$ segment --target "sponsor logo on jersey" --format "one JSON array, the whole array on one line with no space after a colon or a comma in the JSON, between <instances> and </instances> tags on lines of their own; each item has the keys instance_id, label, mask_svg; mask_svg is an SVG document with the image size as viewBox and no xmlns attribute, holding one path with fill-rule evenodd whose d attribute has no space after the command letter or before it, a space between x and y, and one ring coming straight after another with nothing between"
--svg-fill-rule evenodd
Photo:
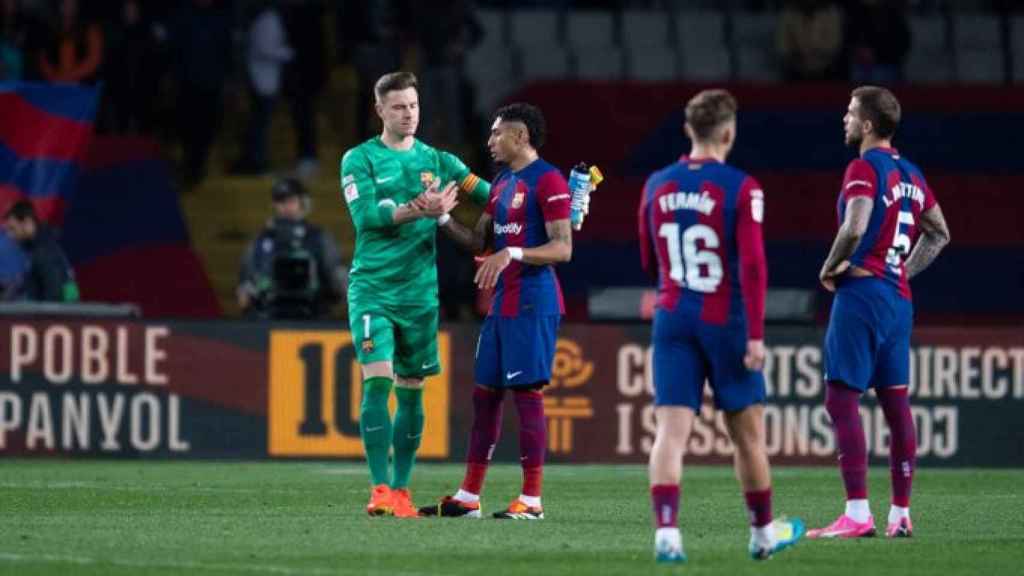
<instances>
[{"instance_id":1,"label":"sponsor logo on jersey","mask_svg":"<svg viewBox=\"0 0 1024 576\"><path fill-rule=\"evenodd\" d=\"M511 209L517 209L521 207L523 203L525 198L525 194L521 192L518 192L514 194L511 204Z\"/></svg>"},{"instance_id":2,"label":"sponsor logo on jersey","mask_svg":"<svg viewBox=\"0 0 1024 576\"><path fill-rule=\"evenodd\" d=\"M519 235L523 229L523 225L520 223L510 223L502 225L495 223L494 226L494 234L498 236L507 234L512 235Z\"/></svg>"},{"instance_id":3,"label":"sponsor logo on jersey","mask_svg":"<svg viewBox=\"0 0 1024 576\"><path fill-rule=\"evenodd\" d=\"M370 353L374 351L375 346L374 342L372 338L368 338L361 341L361 348L364 353Z\"/></svg>"}]
</instances>

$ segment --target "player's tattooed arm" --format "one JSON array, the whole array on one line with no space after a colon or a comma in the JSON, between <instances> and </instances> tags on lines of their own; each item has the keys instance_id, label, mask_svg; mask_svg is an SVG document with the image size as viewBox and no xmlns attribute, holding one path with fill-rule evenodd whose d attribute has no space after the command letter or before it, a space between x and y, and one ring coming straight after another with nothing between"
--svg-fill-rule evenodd
<instances>
[{"instance_id":1,"label":"player's tattooed arm","mask_svg":"<svg viewBox=\"0 0 1024 576\"><path fill-rule=\"evenodd\" d=\"M914 247L905 264L907 277L912 278L929 266L943 249L950 242L950 234L941 209L937 203L920 215L919 225L923 234Z\"/></svg>"},{"instance_id":2,"label":"player's tattooed arm","mask_svg":"<svg viewBox=\"0 0 1024 576\"><path fill-rule=\"evenodd\" d=\"M485 212L481 214L476 224L472 230L466 226L463 225L453 218L449 219L446 223L440 226L446 235L464 248L475 254L482 253L487 244L488 238L488 232L491 227L492 217Z\"/></svg>"},{"instance_id":3,"label":"player's tattooed arm","mask_svg":"<svg viewBox=\"0 0 1024 576\"><path fill-rule=\"evenodd\" d=\"M530 264L543 265L570 261L572 254L572 231L569 219L545 221L545 228L549 239L547 243L537 247L524 249L523 260Z\"/></svg>"},{"instance_id":4,"label":"player's tattooed arm","mask_svg":"<svg viewBox=\"0 0 1024 576\"><path fill-rule=\"evenodd\" d=\"M483 259L478 267L474 280L479 288L486 289L494 287L502 271L515 259L531 265L544 265L567 261L571 259L572 249L572 233L569 219L563 219L546 222L545 227L550 241L540 246L528 248L516 247L507 247ZM513 249L518 255L513 259Z\"/></svg>"},{"instance_id":5,"label":"player's tattooed arm","mask_svg":"<svg viewBox=\"0 0 1024 576\"><path fill-rule=\"evenodd\" d=\"M829 254L819 273L819 278L825 288L831 291L834 290L834 279L844 273L849 266L848 258L854 253L865 233L869 222L874 202L872 198L859 196L851 199L847 202L844 221L840 227Z\"/></svg>"}]
</instances>

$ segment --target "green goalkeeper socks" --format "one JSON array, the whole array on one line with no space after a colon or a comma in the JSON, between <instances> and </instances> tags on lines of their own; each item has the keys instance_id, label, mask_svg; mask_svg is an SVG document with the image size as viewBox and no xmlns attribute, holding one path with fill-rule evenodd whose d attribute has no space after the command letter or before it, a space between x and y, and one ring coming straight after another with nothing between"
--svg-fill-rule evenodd
<instances>
[{"instance_id":1,"label":"green goalkeeper socks","mask_svg":"<svg viewBox=\"0 0 1024 576\"><path fill-rule=\"evenodd\" d=\"M424 426L424 413L422 400L423 392L422 388L406 388L396 387L397 407L394 423L393 439L394 453L394 471L392 488L404 488L408 486L417 451L420 445Z\"/></svg>"},{"instance_id":2,"label":"green goalkeeper socks","mask_svg":"<svg viewBox=\"0 0 1024 576\"><path fill-rule=\"evenodd\" d=\"M360 416L360 429L373 486L389 483L388 459L392 434L392 424L387 405L393 380L383 377L372 377L364 379Z\"/></svg>"}]
</instances>

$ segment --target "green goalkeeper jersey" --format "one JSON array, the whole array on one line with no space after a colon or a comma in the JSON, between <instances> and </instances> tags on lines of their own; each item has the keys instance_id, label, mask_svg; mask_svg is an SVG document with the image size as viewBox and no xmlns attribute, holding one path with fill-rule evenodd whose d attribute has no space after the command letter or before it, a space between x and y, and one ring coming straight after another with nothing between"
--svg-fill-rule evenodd
<instances>
[{"instance_id":1,"label":"green goalkeeper jersey","mask_svg":"<svg viewBox=\"0 0 1024 576\"><path fill-rule=\"evenodd\" d=\"M467 166L454 155L433 148L416 139L410 150L394 150L387 147L378 135L347 151L341 162L341 187L355 230L355 246L348 291L349 307L361 310L379 305L390 308L436 306L438 301L436 257L436 219L420 218L396 225L392 221L392 215L397 206L408 202L428 188L435 178L440 179L442 187L453 180L479 204L485 204L489 196L489 184L471 173Z\"/></svg>"}]
</instances>

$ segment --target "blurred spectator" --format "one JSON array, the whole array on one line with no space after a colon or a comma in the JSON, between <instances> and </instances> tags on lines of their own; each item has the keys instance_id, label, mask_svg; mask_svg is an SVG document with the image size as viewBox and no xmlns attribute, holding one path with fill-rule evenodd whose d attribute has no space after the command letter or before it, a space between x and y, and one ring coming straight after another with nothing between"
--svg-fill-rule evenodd
<instances>
[{"instance_id":1,"label":"blurred spectator","mask_svg":"<svg viewBox=\"0 0 1024 576\"><path fill-rule=\"evenodd\" d=\"M259 8L249 27L248 34L247 68L251 98L251 108L243 155L233 169L234 173L251 174L262 174L268 170L267 136L275 103L281 89L281 79L285 64L293 58L294 52L289 44L283 19L275 3L265 2Z\"/></svg>"},{"instance_id":2,"label":"blurred spectator","mask_svg":"<svg viewBox=\"0 0 1024 576\"><path fill-rule=\"evenodd\" d=\"M903 76L903 65L911 45L911 33L908 21L906 3L902 0L854 0L847 13L847 50L850 63L850 80L856 84L893 84L901 81Z\"/></svg>"},{"instance_id":3,"label":"blurred spectator","mask_svg":"<svg viewBox=\"0 0 1024 576\"><path fill-rule=\"evenodd\" d=\"M106 86L105 95L108 108L104 119L105 127L111 131L121 133L149 133L153 128L152 106L157 98L160 79L164 71L164 56L160 47L167 38L164 29L148 18L140 0L121 0L117 21L107 29L108 49L103 74Z\"/></svg>"},{"instance_id":4,"label":"blurred spectator","mask_svg":"<svg viewBox=\"0 0 1024 576\"><path fill-rule=\"evenodd\" d=\"M298 138L298 161L295 173L301 178L311 178L317 171L319 166L317 158L317 99L326 82L327 66L326 61L324 27L325 5L319 0L293 0L285 7L285 23L290 44L294 50L294 58L286 68L283 91L288 99Z\"/></svg>"},{"instance_id":5,"label":"blurred spectator","mask_svg":"<svg viewBox=\"0 0 1024 576\"><path fill-rule=\"evenodd\" d=\"M28 25L19 4L18 0L0 0L0 81L16 81L23 78L24 61L28 36Z\"/></svg>"},{"instance_id":6,"label":"blurred spectator","mask_svg":"<svg viewBox=\"0 0 1024 576\"><path fill-rule=\"evenodd\" d=\"M258 318L315 318L325 316L332 305L340 301L344 295L348 273L341 260L339 251L330 234L305 221L310 209L310 201L307 191L297 178L285 178L276 182L271 189L274 215L262 232L254 239L245 252L239 275L239 284L236 292L238 303L246 316Z\"/></svg>"},{"instance_id":7,"label":"blurred spectator","mask_svg":"<svg viewBox=\"0 0 1024 576\"><path fill-rule=\"evenodd\" d=\"M787 80L825 80L837 78L838 58L842 44L842 12L836 2L825 0L790 0L785 6L780 16L777 34L777 48L783 62L784 72Z\"/></svg>"},{"instance_id":8,"label":"blurred spectator","mask_svg":"<svg viewBox=\"0 0 1024 576\"><path fill-rule=\"evenodd\" d=\"M20 245L28 259L28 268L14 289L15 299L21 299L35 301L70 302L79 300L78 288L69 262L51 229L38 220L32 205L28 200L22 200L15 203L7 212L4 219L4 229L8 236Z\"/></svg>"},{"instance_id":9,"label":"blurred spectator","mask_svg":"<svg viewBox=\"0 0 1024 576\"><path fill-rule=\"evenodd\" d=\"M421 107L425 108L424 136L434 145L462 146L465 124L462 100L463 62L464 54L481 39L483 31L475 16L473 3L469 0L453 0L445 3L414 3L414 22L417 27L417 39L420 49L422 96Z\"/></svg>"},{"instance_id":10,"label":"blurred spectator","mask_svg":"<svg viewBox=\"0 0 1024 576\"><path fill-rule=\"evenodd\" d=\"M401 50L394 24L394 6L390 0L343 0L337 11L337 39L341 62L350 62L356 71L358 86L356 104L356 138L361 141L374 135L376 128L371 128L370 123L371 114L375 118L373 111L374 97L373 87L378 77L401 68Z\"/></svg>"},{"instance_id":11,"label":"blurred spectator","mask_svg":"<svg viewBox=\"0 0 1024 576\"><path fill-rule=\"evenodd\" d=\"M199 183L205 176L208 152L219 126L222 113L222 96L224 83L231 66L231 21L225 10L214 0L186 0L174 18L169 29L173 70L178 84L179 94L177 109L179 116L177 123L183 142L186 186L190 187Z\"/></svg>"},{"instance_id":12,"label":"blurred spectator","mask_svg":"<svg viewBox=\"0 0 1024 576\"><path fill-rule=\"evenodd\" d=\"M39 56L39 66L44 79L51 82L92 83L98 78L104 51L104 38L102 28L95 22L86 22L81 17L78 0L57 0L55 21L51 30L51 37L44 50Z\"/></svg>"}]
</instances>

